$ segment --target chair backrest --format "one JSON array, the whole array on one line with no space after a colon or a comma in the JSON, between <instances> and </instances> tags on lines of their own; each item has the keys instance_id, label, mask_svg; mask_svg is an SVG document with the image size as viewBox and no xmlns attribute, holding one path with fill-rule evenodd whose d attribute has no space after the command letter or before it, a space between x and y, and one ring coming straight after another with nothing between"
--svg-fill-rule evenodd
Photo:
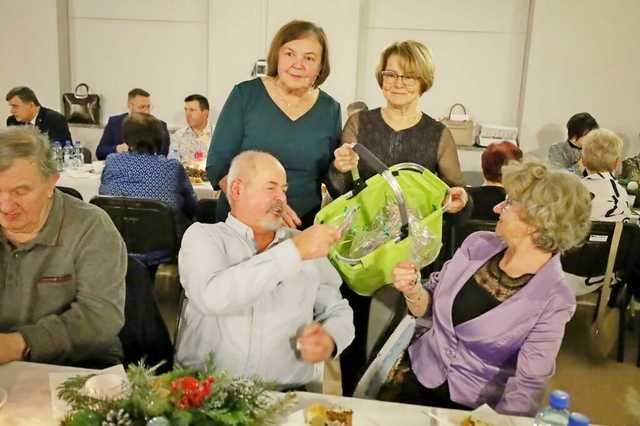
<instances>
[{"instance_id":1,"label":"chair backrest","mask_svg":"<svg viewBox=\"0 0 640 426\"><path fill-rule=\"evenodd\" d=\"M593 221L589 234L582 245L574 248L562 254L561 258L562 266L564 271L582 277L594 277L604 275L606 268L612 241L613 234L615 226L615 222L605 222ZM614 271L625 271L628 263L632 258L634 254L631 250L637 242L639 229L637 225L630 223L624 225L615 261Z\"/></svg>"},{"instance_id":2,"label":"chair backrest","mask_svg":"<svg viewBox=\"0 0 640 426\"><path fill-rule=\"evenodd\" d=\"M196 205L195 214L195 221L202 223L210 223L208 224L216 223L216 215L217 199L199 199Z\"/></svg>"},{"instance_id":3,"label":"chair backrest","mask_svg":"<svg viewBox=\"0 0 640 426\"><path fill-rule=\"evenodd\" d=\"M392 286L388 285L377 290L372 296L367 329L366 350L367 365L371 359L382 347L397 326L407 313L406 304L401 293Z\"/></svg>"},{"instance_id":4,"label":"chair backrest","mask_svg":"<svg viewBox=\"0 0 640 426\"><path fill-rule=\"evenodd\" d=\"M56 188L65 193L81 200L83 200L81 193L74 188L61 186L56 186Z\"/></svg>"},{"instance_id":5,"label":"chair backrest","mask_svg":"<svg viewBox=\"0 0 640 426\"><path fill-rule=\"evenodd\" d=\"M167 257L173 259L177 256L178 246L174 213L170 206L160 200L141 198L102 196L96 196L90 202L104 209L109 215L125 241L129 253L145 254L150 253L166 253Z\"/></svg>"},{"instance_id":6,"label":"chair backrest","mask_svg":"<svg viewBox=\"0 0 640 426\"><path fill-rule=\"evenodd\" d=\"M160 362L165 361L159 372L168 371L172 368L173 358L173 348L169 333L160 313L153 294L153 285L150 273L144 264L129 254L126 281L125 318L125 324L119 335L123 348L125 365L132 363L137 363L144 358L146 365L153 366Z\"/></svg>"},{"instance_id":7,"label":"chair backrest","mask_svg":"<svg viewBox=\"0 0 640 426\"><path fill-rule=\"evenodd\" d=\"M445 256L448 256L446 260L450 259L466 238L471 234L477 231L495 231L497 222L495 221L479 219L470 219L464 222L445 227L443 230L443 251L445 252Z\"/></svg>"}]
</instances>

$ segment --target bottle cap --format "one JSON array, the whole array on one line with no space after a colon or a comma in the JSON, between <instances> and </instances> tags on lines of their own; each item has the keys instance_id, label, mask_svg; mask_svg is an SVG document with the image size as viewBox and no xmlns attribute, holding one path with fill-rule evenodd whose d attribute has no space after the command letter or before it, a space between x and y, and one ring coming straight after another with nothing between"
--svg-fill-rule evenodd
<instances>
[{"instance_id":1,"label":"bottle cap","mask_svg":"<svg viewBox=\"0 0 640 426\"><path fill-rule=\"evenodd\" d=\"M569 395L567 392L560 390L554 390L549 396L549 405L556 409L566 409L569 407L570 399Z\"/></svg>"},{"instance_id":2,"label":"bottle cap","mask_svg":"<svg viewBox=\"0 0 640 426\"><path fill-rule=\"evenodd\" d=\"M589 426L590 424L590 419L585 415L581 413L577 412L572 412L569 418L568 425L569 426Z\"/></svg>"}]
</instances>

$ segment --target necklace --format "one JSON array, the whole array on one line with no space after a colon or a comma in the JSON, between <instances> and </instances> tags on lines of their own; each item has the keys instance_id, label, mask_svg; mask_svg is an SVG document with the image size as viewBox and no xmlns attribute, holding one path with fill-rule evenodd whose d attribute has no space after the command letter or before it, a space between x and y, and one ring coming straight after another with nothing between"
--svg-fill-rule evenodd
<instances>
[{"instance_id":1,"label":"necklace","mask_svg":"<svg viewBox=\"0 0 640 426\"><path fill-rule=\"evenodd\" d=\"M294 102L289 101L288 97L281 87L279 85L276 77L273 81L278 99L284 104L287 109L291 109L295 110L299 109L305 100L306 95L309 93L308 90L301 96L299 97L296 96L298 99Z\"/></svg>"},{"instance_id":2,"label":"necklace","mask_svg":"<svg viewBox=\"0 0 640 426\"><path fill-rule=\"evenodd\" d=\"M398 127L403 129L411 127L418 123L422 116L422 111L415 111L413 114L405 116L399 115L401 116L391 114L388 108L381 108L382 114L384 119L394 127Z\"/></svg>"}]
</instances>

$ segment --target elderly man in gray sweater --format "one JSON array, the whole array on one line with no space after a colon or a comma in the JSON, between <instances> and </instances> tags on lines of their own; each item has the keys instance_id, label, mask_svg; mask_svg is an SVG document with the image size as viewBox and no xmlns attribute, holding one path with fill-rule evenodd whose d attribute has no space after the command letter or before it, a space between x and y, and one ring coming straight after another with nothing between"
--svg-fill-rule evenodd
<instances>
[{"instance_id":1,"label":"elderly man in gray sweater","mask_svg":"<svg viewBox=\"0 0 640 426\"><path fill-rule=\"evenodd\" d=\"M33 128L15 127L0 131L0 364L18 360L71 365L104 366L120 362L122 355L118 334L124 323L125 278L127 265L125 245L117 230L106 213L94 206L65 194L54 188L59 177L47 138Z\"/></svg>"}]
</instances>

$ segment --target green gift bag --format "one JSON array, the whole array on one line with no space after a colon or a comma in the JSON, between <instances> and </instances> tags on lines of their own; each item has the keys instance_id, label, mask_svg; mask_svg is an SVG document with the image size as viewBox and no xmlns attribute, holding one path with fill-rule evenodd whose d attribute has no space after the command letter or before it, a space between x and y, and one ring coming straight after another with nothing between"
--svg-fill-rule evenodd
<instances>
[{"instance_id":1,"label":"green gift bag","mask_svg":"<svg viewBox=\"0 0 640 426\"><path fill-rule=\"evenodd\" d=\"M378 173L364 182L359 179L355 180L354 189L338 198L320 210L316 216L316 223L330 224L340 226L345 218L345 213L357 206L353 216L352 229L367 229L392 199L398 205L402 226L400 235L385 242L363 257L357 258L349 258L350 241L342 241L333 248L328 257L348 285L359 295L371 296L378 288L392 282L392 270L398 262L411 259L412 239L409 230L407 203L421 219L420 226L426 226L432 236L436 238L439 246L442 239L443 203L448 191L448 186L434 174L420 165L412 163L401 163L388 168L369 151L358 143L352 148L359 154L360 160L373 167Z\"/></svg>"}]
</instances>

